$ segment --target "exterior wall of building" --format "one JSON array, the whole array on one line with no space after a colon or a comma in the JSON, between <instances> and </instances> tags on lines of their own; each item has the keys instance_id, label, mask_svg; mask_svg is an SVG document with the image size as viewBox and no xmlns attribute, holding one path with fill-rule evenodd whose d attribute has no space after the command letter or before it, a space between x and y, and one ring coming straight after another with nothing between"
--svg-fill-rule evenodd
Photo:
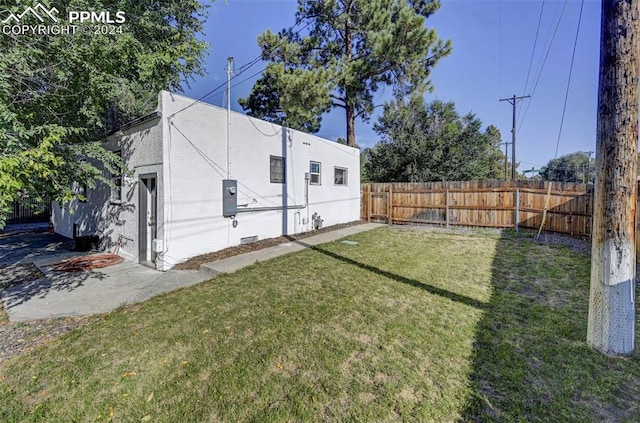
<instances>
[{"instance_id":1,"label":"exterior wall of building","mask_svg":"<svg viewBox=\"0 0 640 423\"><path fill-rule=\"evenodd\" d=\"M158 173L158 203L161 203L163 178L162 157L162 124L160 118L155 118L145 123L126 131L121 135L113 136L106 146L111 151L121 151L123 159L132 173L123 177L120 200L111 199L112 189L106 184L100 183L93 189L87 189L87 202L74 201L62 208L54 203L52 211L52 219L56 233L72 238L73 234L73 225L77 224L77 236L96 234L101 238L101 249L112 252L118 244L118 253L126 259L138 262L138 238L139 230L138 221L139 175L154 172ZM158 213L158 234L162 236L164 218L161 208ZM105 177L109 176L105 170Z\"/></svg>"},{"instance_id":2,"label":"exterior wall of building","mask_svg":"<svg viewBox=\"0 0 640 423\"><path fill-rule=\"evenodd\" d=\"M358 220L360 200L359 150L234 112L230 113L229 148L227 148L227 110L201 103L180 111L192 103L192 99L164 92L163 115L169 123L165 131L165 195L164 214L168 217L165 223L167 238L164 253L160 255L160 268L166 269L193 256L237 245L247 238L261 239L313 230L312 216L317 212L326 226ZM236 216L237 226L233 228L232 219L222 217L222 179L236 179L238 186L237 202L241 211ZM284 183L271 183L270 156L284 157L286 175ZM321 164L320 185L308 185L309 203L306 207L305 173L309 173L311 160ZM347 185L334 185L334 170L335 166L347 169ZM291 208L287 210L245 212L253 208L279 207Z\"/></svg>"},{"instance_id":3,"label":"exterior wall of building","mask_svg":"<svg viewBox=\"0 0 640 423\"><path fill-rule=\"evenodd\" d=\"M87 203L74 202L65 208L54 206L53 217L56 232L71 237L74 223L78 225L78 235L97 233L102 237L102 248L111 251L118 245L120 255L132 261L145 261L140 255L140 227L146 223L139 196L145 186L141 177L157 175L157 242L158 251L155 266L158 270L166 270L191 257L237 245L250 239L262 239L314 230L314 214L327 226L359 220L360 207L359 150L231 111L229 127L225 109L202 103L195 104L193 99L162 91L159 96L159 111L162 116L130 129L110 142L109 149L122 151L123 158L132 174L124 177L121 202L110 201L111 190L105 183L89 191ZM233 220L222 216L222 179L237 179L237 202L239 206L234 228ZM271 156L285 163L285 182L271 182ZM313 175L313 185L305 179L312 161L320 165L320 174ZM335 184L335 167L346 173L346 184ZM270 211L250 211L256 208L278 208Z\"/></svg>"}]
</instances>

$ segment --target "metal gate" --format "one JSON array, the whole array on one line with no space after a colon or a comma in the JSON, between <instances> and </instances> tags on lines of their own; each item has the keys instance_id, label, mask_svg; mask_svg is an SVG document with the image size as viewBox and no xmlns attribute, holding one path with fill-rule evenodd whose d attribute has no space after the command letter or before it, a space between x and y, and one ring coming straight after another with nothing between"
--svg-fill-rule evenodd
<instances>
[{"instance_id":1,"label":"metal gate","mask_svg":"<svg viewBox=\"0 0 640 423\"><path fill-rule=\"evenodd\" d=\"M51 204L36 201L32 199L27 198L14 201L12 210L6 222L8 224L38 223L43 222L49 222L51 211Z\"/></svg>"}]
</instances>

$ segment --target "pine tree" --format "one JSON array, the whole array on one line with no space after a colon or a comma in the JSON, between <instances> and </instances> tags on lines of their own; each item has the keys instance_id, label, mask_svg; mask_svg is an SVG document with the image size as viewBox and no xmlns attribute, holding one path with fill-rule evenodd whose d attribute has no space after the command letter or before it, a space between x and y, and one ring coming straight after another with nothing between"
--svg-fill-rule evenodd
<instances>
[{"instance_id":1,"label":"pine tree","mask_svg":"<svg viewBox=\"0 0 640 423\"><path fill-rule=\"evenodd\" d=\"M500 151L500 131L492 125L482 132L482 122L472 113L461 116L457 113L454 103L437 101L427 104L422 97L413 96L408 103L398 100L385 105L383 114L374 128L381 137L381 141L372 148L365 150L366 161L365 166L366 179L375 182L415 182L500 179L504 174L504 156Z\"/></svg>"},{"instance_id":2,"label":"pine tree","mask_svg":"<svg viewBox=\"0 0 640 423\"><path fill-rule=\"evenodd\" d=\"M398 97L411 93L423 93L433 88L429 79L431 70L441 58L447 56L451 50L451 43L438 38L436 31L425 26L426 19L440 8L438 0L299 0L295 25L276 34L268 30L258 38L264 60L269 62L261 78L256 82L249 97L239 102L250 115L314 133L319 130L322 114L335 107L344 109L346 120L346 139L349 146L356 146L355 125L356 117L368 121L374 109L373 95L381 88L390 86Z\"/></svg>"}]
</instances>

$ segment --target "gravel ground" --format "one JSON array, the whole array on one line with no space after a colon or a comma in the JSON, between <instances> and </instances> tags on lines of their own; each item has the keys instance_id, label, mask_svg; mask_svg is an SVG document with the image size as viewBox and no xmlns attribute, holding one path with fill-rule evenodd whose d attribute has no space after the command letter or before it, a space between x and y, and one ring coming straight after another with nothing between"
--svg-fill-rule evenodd
<instances>
[{"instance_id":1,"label":"gravel ground","mask_svg":"<svg viewBox=\"0 0 640 423\"><path fill-rule=\"evenodd\" d=\"M543 233L537 238L537 231L524 229L517 233L510 229L481 228L471 227L452 227L448 229L442 226L430 225L394 225L393 228L400 230L418 230L431 232L461 234L476 235L486 235L494 237L505 237L513 239L519 239L523 241L534 242L543 245L555 245L566 246L571 250L578 253L587 255L591 255L591 240L575 238L563 234L549 233Z\"/></svg>"},{"instance_id":2,"label":"gravel ground","mask_svg":"<svg viewBox=\"0 0 640 423\"><path fill-rule=\"evenodd\" d=\"M591 241L586 239L577 239L566 235L550 233L543 233L538 237L534 237L534 242L549 245L559 245L566 246L572 251L590 256L591 254Z\"/></svg>"}]
</instances>

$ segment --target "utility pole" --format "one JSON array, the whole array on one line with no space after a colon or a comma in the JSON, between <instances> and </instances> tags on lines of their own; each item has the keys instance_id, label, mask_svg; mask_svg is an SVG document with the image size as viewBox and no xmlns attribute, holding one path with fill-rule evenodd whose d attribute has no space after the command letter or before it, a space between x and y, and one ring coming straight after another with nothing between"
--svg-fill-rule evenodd
<instances>
[{"instance_id":1,"label":"utility pole","mask_svg":"<svg viewBox=\"0 0 640 423\"><path fill-rule=\"evenodd\" d=\"M505 145L505 154L504 152L505 160L505 181L507 181L509 180L508 175L508 146L512 144L511 142L505 142L501 144L504 145Z\"/></svg>"},{"instance_id":2,"label":"utility pole","mask_svg":"<svg viewBox=\"0 0 640 423\"><path fill-rule=\"evenodd\" d=\"M511 176L512 180L515 180L516 158L516 105L519 100L530 97L530 95L524 96L519 96L519 97L514 94L513 98L508 98L500 99L500 101L507 101L511 104L513 109L512 128L512 165Z\"/></svg>"},{"instance_id":3,"label":"utility pole","mask_svg":"<svg viewBox=\"0 0 640 423\"><path fill-rule=\"evenodd\" d=\"M587 342L593 348L608 355L629 354L633 352L635 339L635 288L636 284L635 221L637 175L639 59L640 41L640 0L608 0L602 2L599 84L598 89L596 151L596 174L594 194L591 271Z\"/></svg>"}]
</instances>

